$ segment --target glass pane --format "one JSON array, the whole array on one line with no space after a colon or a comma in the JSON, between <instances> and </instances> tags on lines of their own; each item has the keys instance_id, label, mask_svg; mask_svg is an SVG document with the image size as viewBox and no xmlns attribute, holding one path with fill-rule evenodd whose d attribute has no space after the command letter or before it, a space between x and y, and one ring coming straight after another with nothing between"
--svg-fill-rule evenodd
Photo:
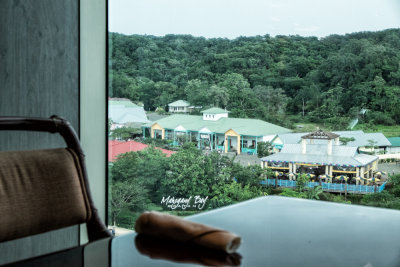
<instances>
[{"instance_id":1,"label":"glass pane","mask_svg":"<svg viewBox=\"0 0 400 267\"><path fill-rule=\"evenodd\" d=\"M400 55L399 4L389 0L372 2L346 1L325 1L319 4L314 1L209 1L157 0L139 1L110 0L109 65L109 117L110 215L112 224L131 229L137 216L144 210L158 210L184 216L217 208L265 195L276 195L396 208L400 207L399 167L400 153Z\"/></svg>"}]
</instances>

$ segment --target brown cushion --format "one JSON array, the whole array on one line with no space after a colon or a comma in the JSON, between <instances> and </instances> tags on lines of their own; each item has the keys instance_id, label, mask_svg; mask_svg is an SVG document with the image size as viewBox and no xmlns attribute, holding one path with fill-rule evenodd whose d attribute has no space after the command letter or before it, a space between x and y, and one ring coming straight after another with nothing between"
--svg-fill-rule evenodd
<instances>
[{"instance_id":1,"label":"brown cushion","mask_svg":"<svg viewBox=\"0 0 400 267\"><path fill-rule=\"evenodd\" d=\"M70 149L53 149L29 151L14 151L0 152L0 242L40 233L80 223L86 222L91 216L86 192L83 181L82 171L76 154Z\"/></svg>"}]
</instances>

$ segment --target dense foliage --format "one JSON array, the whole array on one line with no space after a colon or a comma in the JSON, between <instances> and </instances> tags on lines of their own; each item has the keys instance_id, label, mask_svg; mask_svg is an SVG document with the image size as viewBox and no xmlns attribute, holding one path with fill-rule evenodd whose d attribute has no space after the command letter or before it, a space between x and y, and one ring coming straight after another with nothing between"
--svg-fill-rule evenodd
<instances>
[{"instance_id":1,"label":"dense foliage","mask_svg":"<svg viewBox=\"0 0 400 267\"><path fill-rule=\"evenodd\" d=\"M360 195L347 194L347 195L322 192L321 186L310 188L305 187L309 180L307 175L299 175L296 188L275 188L262 186L259 181L275 176L270 169L262 169L257 165L244 166L225 156L214 152L208 155L197 149L191 143L187 143L168 159L159 149L151 145L147 149L137 152L130 152L120 155L116 161L110 166L112 179L111 194L111 208L112 222L123 227L132 228L136 219L141 212L148 209L155 210L163 210L181 215L189 215L197 212L232 204L260 196L277 194L282 196L329 201L352 204L358 204L396 209L400 209L400 174L390 176L385 190L379 193ZM208 199L202 209L172 209L162 204L162 199L170 196L176 198L184 198L200 196Z\"/></svg>"},{"instance_id":2,"label":"dense foliage","mask_svg":"<svg viewBox=\"0 0 400 267\"><path fill-rule=\"evenodd\" d=\"M215 152L206 155L191 143L187 143L168 159L160 150L151 145L143 151L121 154L114 163L110 166L112 182L111 189L111 211L113 223L125 227L132 228L136 217L143 211L147 209L164 209L170 212L178 212L183 210L178 208L175 210L162 205L162 199L167 197L184 198L200 196L208 199L203 208L192 210L192 212L198 212L204 210L227 205L264 195L265 188L260 185L260 181L265 178L266 170L257 165L243 166L224 156Z\"/></svg>"},{"instance_id":3,"label":"dense foliage","mask_svg":"<svg viewBox=\"0 0 400 267\"><path fill-rule=\"evenodd\" d=\"M400 122L400 29L392 29L378 32L363 32L344 35L332 35L324 38L292 36L271 36L240 37L233 40L219 38L209 39L187 35L167 35L162 37L135 35L127 36L115 33L110 33L112 77L112 94L116 97L126 97L136 102L142 102L146 110L154 110L158 107L165 109L168 103L180 99L188 100L191 104L205 107L216 106L229 109L232 117L249 117L258 118L273 122L281 121L289 115L296 117L302 116L312 122L336 123L337 128L345 128L350 120L358 116L371 124L379 124L392 125ZM368 109L364 116L358 114L363 109Z\"/></svg>"}]
</instances>

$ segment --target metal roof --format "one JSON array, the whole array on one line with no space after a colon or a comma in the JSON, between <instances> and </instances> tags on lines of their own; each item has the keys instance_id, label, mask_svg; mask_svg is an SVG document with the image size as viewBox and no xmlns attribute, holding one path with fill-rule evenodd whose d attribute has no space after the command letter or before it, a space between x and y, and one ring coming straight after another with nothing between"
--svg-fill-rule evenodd
<instances>
[{"instance_id":1,"label":"metal roof","mask_svg":"<svg viewBox=\"0 0 400 267\"><path fill-rule=\"evenodd\" d=\"M179 100L175 101L171 103L168 104L168 106L183 106L187 107L190 106L190 103L184 100Z\"/></svg>"},{"instance_id":2,"label":"metal roof","mask_svg":"<svg viewBox=\"0 0 400 267\"><path fill-rule=\"evenodd\" d=\"M391 138L387 138L391 144L392 147L400 147L400 137L389 137Z\"/></svg>"},{"instance_id":3,"label":"metal roof","mask_svg":"<svg viewBox=\"0 0 400 267\"><path fill-rule=\"evenodd\" d=\"M219 108L213 107L215 108L211 108L203 111L200 113L215 114L222 114L229 113L229 111Z\"/></svg>"},{"instance_id":4,"label":"metal roof","mask_svg":"<svg viewBox=\"0 0 400 267\"><path fill-rule=\"evenodd\" d=\"M332 155L327 155L327 145L317 144L307 145L306 150L306 154L302 154L301 151L302 149L300 144L288 144L283 147L281 152L262 158L261 159L262 161L273 162L289 162L313 164L324 165L353 166L355 167L364 166L378 159L378 157L364 154L357 154L357 147L337 146L332 146Z\"/></svg>"},{"instance_id":5,"label":"metal roof","mask_svg":"<svg viewBox=\"0 0 400 267\"><path fill-rule=\"evenodd\" d=\"M283 127L266 122L261 120L255 119L229 118L221 118L215 121L209 120L203 120L203 116L186 115L176 114L156 121L153 123L148 123L143 126L146 127L151 127L155 122L165 129L174 129L181 126L187 130L197 132L203 128L208 128L211 132L223 134L231 129L240 135L253 136L263 136L282 133L287 133L292 131Z\"/></svg>"},{"instance_id":6,"label":"metal roof","mask_svg":"<svg viewBox=\"0 0 400 267\"><path fill-rule=\"evenodd\" d=\"M129 101L110 101L109 104L109 118L111 118L113 122L122 124L127 123L148 123L149 121L143 108L143 107L138 106L133 103Z\"/></svg>"},{"instance_id":7,"label":"metal roof","mask_svg":"<svg viewBox=\"0 0 400 267\"><path fill-rule=\"evenodd\" d=\"M357 151L357 147L352 147L336 145L332 145L332 154L338 156L352 156L356 155ZM307 144L306 147L306 154L311 155L323 155L327 154L327 145L325 144ZM301 154L302 150L302 146L299 144L287 144L282 147L281 153L297 154Z\"/></svg>"},{"instance_id":8,"label":"metal roof","mask_svg":"<svg viewBox=\"0 0 400 267\"><path fill-rule=\"evenodd\" d=\"M108 102L109 106L120 105L124 106L125 107L140 107L132 102L128 99L118 98L111 98Z\"/></svg>"},{"instance_id":9,"label":"metal roof","mask_svg":"<svg viewBox=\"0 0 400 267\"><path fill-rule=\"evenodd\" d=\"M376 142L375 146L390 146L391 144L387 138L381 133L365 133L362 131L338 131L332 133L336 134L341 136L339 137L345 137L350 138L352 137L356 140L347 143L346 146L359 147L364 147L370 145L370 139ZM297 144L301 142L301 137L308 133L287 133L283 134L279 134L279 137L282 141L284 145L289 144ZM326 144L328 140L322 140L314 139L314 144Z\"/></svg>"},{"instance_id":10,"label":"metal roof","mask_svg":"<svg viewBox=\"0 0 400 267\"><path fill-rule=\"evenodd\" d=\"M378 146L391 146L391 144L389 140L381 133L365 133L361 134L350 134L345 136L343 135L345 137L354 137L355 141L348 142L347 145L350 146L354 146L361 147L368 146L372 145L370 141L377 142L373 145Z\"/></svg>"}]
</instances>

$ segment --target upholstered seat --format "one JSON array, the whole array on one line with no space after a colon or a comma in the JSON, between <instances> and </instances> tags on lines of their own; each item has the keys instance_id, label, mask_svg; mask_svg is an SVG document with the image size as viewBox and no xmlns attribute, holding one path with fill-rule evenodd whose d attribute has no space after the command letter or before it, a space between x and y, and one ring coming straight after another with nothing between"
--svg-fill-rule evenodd
<instances>
[{"instance_id":1,"label":"upholstered seat","mask_svg":"<svg viewBox=\"0 0 400 267\"><path fill-rule=\"evenodd\" d=\"M64 137L68 147L64 148L24 151L0 151L0 242L6 241L49 231L69 226L83 223L87 224L89 240L91 241L110 236L109 232L99 218L90 195L84 161L83 153L76 135L69 123L59 117L53 117L49 119L9 118L0 117L0 130L29 130L59 133Z\"/></svg>"}]
</instances>

